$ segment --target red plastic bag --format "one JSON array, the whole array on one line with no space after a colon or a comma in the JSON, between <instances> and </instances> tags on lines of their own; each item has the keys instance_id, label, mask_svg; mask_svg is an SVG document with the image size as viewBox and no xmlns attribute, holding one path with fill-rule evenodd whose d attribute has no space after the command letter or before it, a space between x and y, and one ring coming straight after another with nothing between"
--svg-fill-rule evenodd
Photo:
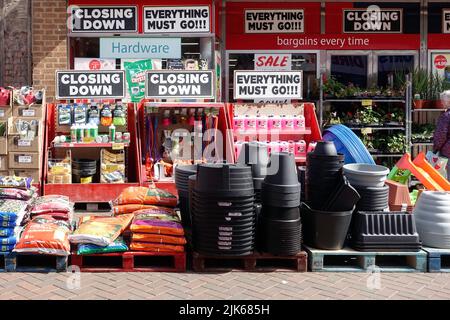
<instances>
[{"instance_id":1,"label":"red plastic bag","mask_svg":"<svg viewBox=\"0 0 450 320\"><path fill-rule=\"evenodd\" d=\"M34 218L25 228L13 252L22 253L43 254L61 256L68 256L70 253L70 244L68 238L70 231L70 225L68 222L54 219L50 216L45 215Z\"/></svg>"},{"instance_id":2,"label":"red plastic bag","mask_svg":"<svg viewBox=\"0 0 450 320\"><path fill-rule=\"evenodd\" d=\"M10 103L10 91L2 87L0 87L0 106L8 106Z\"/></svg>"}]
</instances>

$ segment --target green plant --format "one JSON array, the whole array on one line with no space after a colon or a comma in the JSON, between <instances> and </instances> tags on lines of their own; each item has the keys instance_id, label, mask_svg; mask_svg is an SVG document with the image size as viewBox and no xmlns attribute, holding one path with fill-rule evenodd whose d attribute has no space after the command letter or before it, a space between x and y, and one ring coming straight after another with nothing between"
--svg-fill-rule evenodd
<instances>
[{"instance_id":1,"label":"green plant","mask_svg":"<svg viewBox=\"0 0 450 320\"><path fill-rule=\"evenodd\" d=\"M381 114L375 111L371 108L366 108L357 112L358 116L358 118L362 123L367 124L379 124L381 121Z\"/></svg>"},{"instance_id":2,"label":"green plant","mask_svg":"<svg viewBox=\"0 0 450 320\"><path fill-rule=\"evenodd\" d=\"M323 85L323 91L325 95L329 95L337 98L344 97L346 93L346 88L341 82L337 81L334 77L331 77L325 81Z\"/></svg>"},{"instance_id":3,"label":"green plant","mask_svg":"<svg viewBox=\"0 0 450 320\"><path fill-rule=\"evenodd\" d=\"M398 135L389 136L387 139L387 151L391 153L401 153L405 152L405 145L406 147L405 139L404 135L400 134L396 134Z\"/></svg>"},{"instance_id":4,"label":"green plant","mask_svg":"<svg viewBox=\"0 0 450 320\"><path fill-rule=\"evenodd\" d=\"M7 122L6 124L6 122L2 122L1 124L0 122L0 136L2 137L6 137Z\"/></svg>"}]
</instances>

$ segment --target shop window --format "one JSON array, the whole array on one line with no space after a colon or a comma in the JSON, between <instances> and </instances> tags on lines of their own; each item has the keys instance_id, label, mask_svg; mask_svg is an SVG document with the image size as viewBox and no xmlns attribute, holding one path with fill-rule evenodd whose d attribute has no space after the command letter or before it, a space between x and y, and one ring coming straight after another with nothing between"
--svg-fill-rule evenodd
<instances>
[{"instance_id":1,"label":"shop window","mask_svg":"<svg viewBox=\"0 0 450 320\"><path fill-rule=\"evenodd\" d=\"M303 89L303 100L311 101L318 100L319 96L319 91L317 83L317 54L313 53L295 53L291 55L291 63L290 70L303 70L303 80L304 84ZM234 73L235 70L255 70L255 53L248 54L238 53L229 55L229 101L234 101L233 97L234 87L233 89Z\"/></svg>"},{"instance_id":2,"label":"shop window","mask_svg":"<svg viewBox=\"0 0 450 320\"><path fill-rule=\"evenodd\" d=\"M394 82L396 77L407 73L413 71L414 67L414 55L381 55L377 57L378 71L378 86L383 87L391 87Z\"/></svg>"},{"instance_id":3,"label":"shop window","mask_svg":"<svg viewBox=\"0 0 450 320\"><path fill-rule=\"evenodd\" d=\"M331 76L335 78L338 81L346 85L352 84L361 88L366 88L368 84L368 55L331 55Z\"/></svg>"}]
</instances>

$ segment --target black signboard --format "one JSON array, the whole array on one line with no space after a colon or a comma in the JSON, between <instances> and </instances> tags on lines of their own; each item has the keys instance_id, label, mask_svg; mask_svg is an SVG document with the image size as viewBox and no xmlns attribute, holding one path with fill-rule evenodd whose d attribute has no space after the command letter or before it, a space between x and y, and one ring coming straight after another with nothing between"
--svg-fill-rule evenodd
<instances>
[{"instance_id":1,"label":"black signboard","mask_svg":"<svg viewBox=\"0 0 450 320\"><path fill-rule=\"evenodd\" d=\"M215 86L214 75L213 71L183 71L173 70L159 71L153 70L147 72L146 79L146 98L153 99L187 98L200 99L214 99L215 95L214 90Z\"/></svg>"},{"instance_id":2,"label":"black signboard","mask_svg":"<svg viewBox=\"0 0 450 320\"><path fill-rule=\"evenodd\" d=\"M344 33L402 33L403 17L403 13L402 9L386 9L377 7L374 9L369 8L365 9L344 9L343 14L343 20Z\"/></svg>"},{"instance_id":3,"label":"black signboard","mask_svg":"<svg viewBox=\"0 0 450 320\"><path fill-rule=\"evenodd\" d=\"M444 9L443 12L443 31L441 32L446 33L450 33L450 9Z\"/></svg>"},{"instance_id":4,"label":"black signboard","mask_svg":"<svg viewBox=\"0 0 450 320\"><path fill-rule=\"evenodd\" d=\"M137 6L71 6L70 10L71 14L70 25L72 33L136 33L138 23Z\"/></svg>"},{"instance_id":5,"label":"black signboard","mask_svg":"<svg viewBox=\"0 0 450 320\"><path fill-rule=\"evenodd\" d=\"M108 99L122 99L125 95L125 73L122 69L115 71L56 71L56 93L57 99L93 99L97 98Z\"/></svg>"}]
</instances>

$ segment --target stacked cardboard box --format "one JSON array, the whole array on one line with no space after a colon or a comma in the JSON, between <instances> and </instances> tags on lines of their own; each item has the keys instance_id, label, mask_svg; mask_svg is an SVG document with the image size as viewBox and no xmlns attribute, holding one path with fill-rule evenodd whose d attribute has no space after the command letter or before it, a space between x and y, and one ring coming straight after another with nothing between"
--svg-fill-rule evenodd
<instances>
[{"instance_id":1,"label":"stacked cardboard box","mask_svg":"<svg viewBox=\"0 0 450 320\"><path fill-rule=\"evenodd\" d=\"M40 183L42 174L43 149L44 129L45 105L45 94L41 105L34 104L29 106L18 105L13 103L12 108L12 116L8 118L8 132L6 146L8 156L7 161L8 174L23 177L29 177L33 178L35 184ZM2 140L0 138L0 152L1 150L1 144Z\"/></svg>"},{"instance_id":2,"label":"stacked cardboard box","mask_svg":"<svg viewBox=\"0 0 450 320\"><path fill-rule=\"evenodd\" d=\"M13 102L12 95L12 91L10 95L11 96L9 105L0 105L0 176L5 176L9 175L8 168L9 170L8 163L8 151L7 130L8 120L12 115L12 106Z\"/></svg>"}]
</instances>

